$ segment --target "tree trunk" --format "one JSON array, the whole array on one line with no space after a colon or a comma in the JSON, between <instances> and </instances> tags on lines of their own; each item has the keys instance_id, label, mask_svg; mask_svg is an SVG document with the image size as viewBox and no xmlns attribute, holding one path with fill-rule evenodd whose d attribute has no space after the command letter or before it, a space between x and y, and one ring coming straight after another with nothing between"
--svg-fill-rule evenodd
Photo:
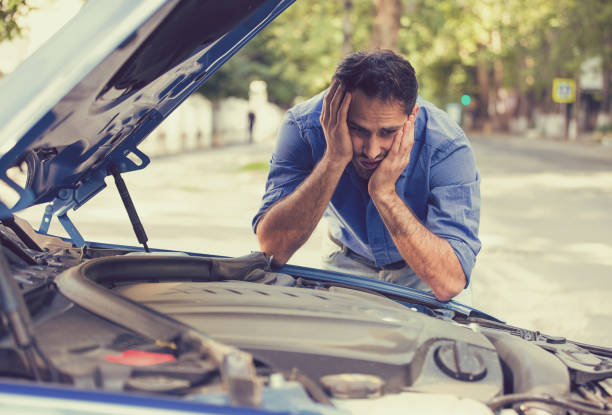
<instances>
[{"instance_id":1,"label":"tree trunk","mask_svg":"<svg viewBox=\"0 0 612 415\"><path fill-rule=\"evenodd\" d=\"M536 108L536 100L533 91L529 91L526 95L526 99L525 110L528 123L528 128L536 128L534 113Z\"/></svg>"},{"instance_id":2,"label":"tree trunk","mask_svg":"<svg viewBox=\"0 0 612 415\"><path fill-rule=\"evenodd\" d=\"M602 110L606 115L612 116L612 99L610 91L610 81L612 78L612 69L609 61L604 54L602 61L602 72L603 77L602 96Z\"/></svg>"},{"instance_id":3,"label":"tree trunk","mask_svg":"<svg viewBox=\"0 0 612 415\"><path fill-rule=\"evenodd\" d=\"M507 108L507 96L502 96L503 66L501 59L497 59L494 63L493 71L494 87L493 101L494 115L494 126L496 130L503 131L508 131L509 127L509 108Z\"/></svg>"},{"instance_id":4,"label":"tree trunk","mask_svg":"<svg viewBox=\"0 0 612 415\"><path fill-rule=\"evenodd\" d=\"M401 14L402 10L402 4L401 0L374 0L376 7L376 15L371 40L371 44L372 48L389 49L397 52L397 45Z\"/></svg>"},{"instance_id":5,"label":"tree trunk","mask_svg":"<svg viewBox=\"0 0 612 415\"><path fill-rule=\"evenodd\" d=\"M564 113L565 122L564 123L564 135L563 137L566 142L570 139L570 134L569 132L571 119L572 109L573 104L569 103L563 103L565 104L561 104L562 109Z\"/></svg>"},{"instance_id":6,"label":"tree trunk","mask_svg":"<svg viewBox=\"0 0 612 415\"><path fill-rule=\"evenodd\" d=\"M223 144L220 129L220 114L221 100L219 98L212 100L212 134L211 147L219 147Z\"/></svg>"},{"instance_id":7,"label":"tree trunk","mask_svg":"<svg viewBox=\"0 0 612 415\"><path fill-rule=\"evenodd\" d=\"M489 67L485 59L480 59L477 65L476 71L478 88L478 106L477 113L476 128L482 129L485 132L490 132L489 106L490 80Z\"/></svg>"},{"instance_id":8,"label":"tree trunk","mask_svg":"<svg viewBox=\"0 0 612 415\"><path fill-rule=\"evenodd\" d=\"M576 93L575 102L573 106L575 127L576 128L574 140L579 140L582 129L581 120L581 87L579 82L580 78L580 69L575 78L576 89Z\"/></svg>"}]
</instances>

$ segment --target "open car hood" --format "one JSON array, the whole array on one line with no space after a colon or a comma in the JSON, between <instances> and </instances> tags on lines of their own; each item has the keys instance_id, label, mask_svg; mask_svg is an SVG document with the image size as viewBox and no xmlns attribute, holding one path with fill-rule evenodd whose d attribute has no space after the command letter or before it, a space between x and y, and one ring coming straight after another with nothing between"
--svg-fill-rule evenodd
<instances>
[{"instance_id":1,"label":"open car hood","mask_svg":"<svg viewBox=\"0 0 612 415\"><path fill-rule=\"evenodd\" d=\"M272 270L271 259L261 252L234 259L176 251L144 253L140 248L84 242L65 214L79 207L105 187L105 176L145 168L150 160L136 147L151 131L243 45L290 4L293 0L132 0L128 2L89 0L78 16L0 85L0 178L19 194L15 205L0 205L0 314L0 413L60 412L66 413L154 413L265 414L291 413L328 415L417 412L424 413L494 414L519 404L521 413L559 413L558 407L584 413L605 413L612 390L612 349L582 344L509 325L461 303L439 303L431 294L365 277L290 265ZM50 201L39 234L10 217L15 210ZM75 245L45 234L52 216L56 214ZM26 165L27 181L20 185L10 178L9 169Z\"/></svg>"},{"instance_id":2,"label":"open car hood","mask_svg":"<svg viewBox=\"0 0 612 415\"><path fill-rule=\"evenodd\" d=\"M0 219L10 218L13 213L36 204L49 203L38 233L46 234L53 216L57 217L76 248L87 244L67 215L70 210L77 209L106 187L105 179L112 171L125 172L142 169L149 164L149 158L136 147L178 106L245 44L291 4L295 0L137 0L126 2L111 2L103 0L88 0L78 15L0 84L0 178L18 193L18 201L10 206L0 198ZM385 283L384 289L390 294L409 292L423 301L440 305L431 295ZM27 183L17 184L8 171L17 167L27 168ZM335 274L312 269L300 270L313 277L334 280ZM464 314L477 313L470 308L454 302L443 306ZM366 278L353 278L364 288L372 288L373 281Z\"/></svg>"},{"instance_id":3,"label":"open car hood","mask_svg":"<svg viewBox=\"0 0 612 415\"><path fill-rule=\"evenodd\" d=\"M150 160L136 146L178 106L248 41L295 0L145 0L122 2L90 0L83 7L79 14L0 84L0 178L18 194L16 203L9 205L4 201L0 202L0 218L10 217L12 213L35 204L52 202L46 213L63 218L68 210L78 208L105 187L104 180L113 165L121 172L143 169ZM27 183L19 185L6 172L16 166L27 167Z\"/></svg>"}]
</instances>

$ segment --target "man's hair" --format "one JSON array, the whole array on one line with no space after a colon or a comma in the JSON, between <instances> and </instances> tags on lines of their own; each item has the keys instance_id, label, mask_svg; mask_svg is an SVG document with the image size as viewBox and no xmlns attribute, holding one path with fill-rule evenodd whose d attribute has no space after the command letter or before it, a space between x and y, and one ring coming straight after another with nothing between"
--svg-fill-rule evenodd
<instances>
[{"instance_id":1,"label":"man's hair","mask_svg":"<svg viewBox=\"0 0 612 415\"><path fill-rule=\"evenodd\" d=\"M350 92L358 89L364 92L368 97L380 99L384 101L397 100L404 103L406 115L410 113L414 106L417 96L418 85L413 67L407 60L389 50L376 50L367 52L363 51L353 53L347 56L339 63L334 76L339 79L344 87Z\"/></svg>"}]
</instances>

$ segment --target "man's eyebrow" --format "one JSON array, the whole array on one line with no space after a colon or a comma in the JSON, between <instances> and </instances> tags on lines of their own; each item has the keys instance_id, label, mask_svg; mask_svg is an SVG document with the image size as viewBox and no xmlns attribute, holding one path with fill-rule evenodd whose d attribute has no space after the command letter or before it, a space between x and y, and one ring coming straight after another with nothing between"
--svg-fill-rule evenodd
<instances>
[{"instance_id":1,"label":"man's eyebrow","mask_svg":"<svg viewBox=\"0 0 612 415\"><path fill-rule=\"evenodd\" d=\"M397 131L403 127L401 126L390 126L386 127L382 127L381 130L390 132L394 132Z\"/></svg>"},{"instance_id":2,"label":"man's eyebrow","mask_svg":"<svg viewBox=\"0 0 612 415\"><path fill-rule=\"evenodd\" d=\"M352 126L362 129L367 130L366 128L355 122L349 119L347 119L347 123L351 125Z\"/></svg>"}]
</instances>

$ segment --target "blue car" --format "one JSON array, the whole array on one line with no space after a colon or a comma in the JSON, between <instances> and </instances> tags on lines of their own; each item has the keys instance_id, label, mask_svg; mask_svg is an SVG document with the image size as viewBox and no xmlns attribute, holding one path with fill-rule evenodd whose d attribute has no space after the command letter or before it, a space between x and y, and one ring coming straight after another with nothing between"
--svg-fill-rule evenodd
<instances>
[{"instance_id":1,"label":"blue car","mask_svg":"<svg viewBox=\"0 0 612 415\"><path fill-rule=\"evenodd\" d=\"M122 175L148 166L150 160L137 146L176 108L235 53L293 2L289 0L136 0L124 1L89 0L77 16L0 85L0 178L15 194L14 202L0 202L0 414L387 414L424 413L433 414L612 413L612 350L511 326L492 316L456 302L439 302L431 294L357 276L289 265L276 269L262 252L229 259L210 253L185 253L151 249ZM114 178L141 246L130 247L86 241L68 216L105 188L107 175ZM47 205L37 231L15 214L36 204ZM51 221L59 220L70 238L63 239L47 234ZM17 167L26 173L26 181L18 183L9 172Z\"/></svg>"}]
</instances>

